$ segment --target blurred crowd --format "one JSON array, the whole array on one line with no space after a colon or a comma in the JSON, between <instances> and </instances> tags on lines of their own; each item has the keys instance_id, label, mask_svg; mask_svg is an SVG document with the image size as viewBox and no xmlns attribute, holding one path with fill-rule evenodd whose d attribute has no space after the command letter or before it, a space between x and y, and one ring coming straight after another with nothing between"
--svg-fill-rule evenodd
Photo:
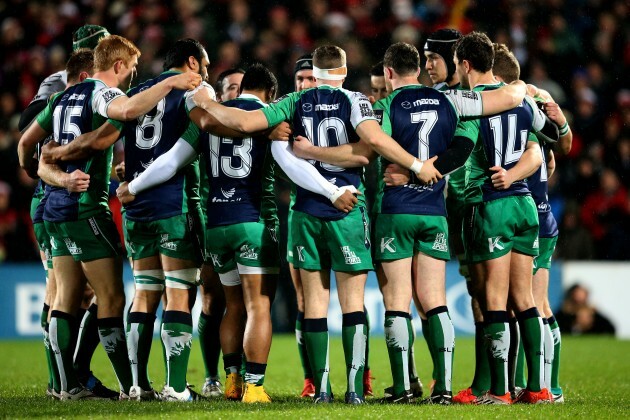
<instances>
[{"instance_id":1,"label":"blurred crowd","mask_svg":"<svg viewBox=\"0 0 630 420\"><path fill-rule=\"evenodd\" d=\"M19 133L16 128L20 112L26 107L46 76L63 68L71 47L72 32L85 23L97 24L134 41L141 51L138 81L154 76L162 70L163 55L173 41L183 37L198 38L207 48L211 61L210 82L225 69L260 61L270 67L278 77L281 94L293 91L293 66L296 58L324 43L334 43L347 51L349 74L345 87L369 94L369 69L380 60L387 46L396 41L411 42L421 49L428 34L441 27L454 27L465 33L475 30L486 31L495 42L505 43L514 51L522 66L521 78L549 91L569 116L574 135L573 149L568 157L557 156L557 172L549 181L551 203L561 228L556 256L565 259L630 259L630 86L628 79L630 64L630 4L624 0L534 0L526 2L515 0L274 0L175 0L170 2L154 0L5 0L0 7L0 262L38 259L29 219L30 198L35 184L18 166L16 149Z\"/></svg>"}]
</instances>

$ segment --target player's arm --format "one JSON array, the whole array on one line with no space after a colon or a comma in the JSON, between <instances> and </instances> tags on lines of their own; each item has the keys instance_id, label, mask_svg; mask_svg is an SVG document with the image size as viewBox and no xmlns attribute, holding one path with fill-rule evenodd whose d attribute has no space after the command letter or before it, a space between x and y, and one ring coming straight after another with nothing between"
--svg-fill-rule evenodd
<instances>
[{"instance_id":1,"label":"player's arm","mask_svg":"<svg viewBox=\"0 0 630 420\"><path fill-rule=\"evenodd\" d=\"M204 110L226 127L241 132L238 136L242 136L242 133L252 133L266 129L272 124L268 124L267 119L261 110L246 111L236 108L223 106L212 99L207 89L199 89L193 96L194 103L200 108Z\"/></svg>"},{"instance_id":2,"label":"player's arm","mask_svg":"<svg viewBox=\"0 0 630 420\"><path fill-rule=\"evenodd\" d=\"M516 181L525 179L535 173L542 163L542 155L540 147L537 141L530 141L527 142L526 150L523 153L517 164L507 171L503 168L499 166L494 166L489 169L495 172L491 178L494 187L498 189L507 189Z\"/></svg>"},{"instance_id":3,"label":"player's arm","mask_svg":"<svg viewBox=\"0 0 630 420\"><path fill-rule=\"evenodd\" d=\"M38 162L35 156L37 145L47 137L51 133L41 126L37 120L35 120L22 135L18 144L18 156L20 165L32 178L36 178Z\"/></svg>"},{"instance_id":4,"label":"player's arm","mask_svg":"<svg viewBox=\"0 0 630 420\"><path fill-rule=\"evenodd\" d=\"M106 117L121 121L129 121L134 119L147 113L155 107L159 101L168 95L173 89L188 90L196 88L201 82L201 75L191 71L183 73L165 79L148 89L142 91L131 97L126 96L117 88L103 89L96 94L94 100L96 106L93 108Z\"/></svg>"},{"instance_id":5,"label":"player's arm","mask_svg":"<svg viewBox=\"0 0 630 420\"><path fill-rule=\"evenodd\" d=\"M551 120L538 106L535 100L531 96L526 96L525 101L529 106L532 109L533 115L532 129L538 139L547 143L555 143L560 139L559 128L554 121Z\"/></svg>"},{"instance_id":6,"label":"player's arm","mask_svg":"<svg viewBox=\"0 0 630 420\"><path fill-rule=\"evenodd\" d=\"M326 163L345 168L362 167L368 165L370 161L376 157L376 154L370 146L365 142L361 141L354 143L349 143L338 146L330 147L321 147L315 146L306 138L301 136L297 136L293 143L293 151L297 157L304 159L310 159Z\"/></svg>"},{"instance_id":7,"label":"player's arm","mask_svg":"<svg viewBox=\"0 0 630 420\"><path fill-rule=\"evenodd\" d=\"M555 155L553 151L554 150L548 149L546 151L546 160L545 158L547 169L547 175L548 179L554 174L556 166Z\"/></svg>"},{"instance_id":8,"label":"player's arm","mask_svg":"<svg viewBox=\"0 0 630 420\"><path fill-rule=\"evenodd\" d=\"M329 199L337 209L348 213L358 201L353 194L360 194L353 185L338 187L327 180L308 162L295 156L288 142L282 142L274 141L271 145L271 149L273 157L289 179L299 186L307 190L325 197Z\"/></svg>"},{"instance_id":9,"label":"player's arm","mask_svg":"<svg viewBox=\"0 0 630 420\"><path fill-rule=\"evenodd\" d=\"M141 192L161 184L169 180L181 169L196 158L198 154L196 148L198 145L199 131L195 124L190 122L186 131L170 150L160 156L143 172L129 183L125 182L121 183L117 190L117 195L123 205L133 201L136 195Z\"/></svg>"},{"instance_id":10,"label":"player's arm","mask_svg":"<svg viewBox=\"0 0 630 420\"><path fill-rule=\"evenodd\" d=\"M23 133L30 125L34 121L38 114L46 108L47 104L47 100L38 100L30 103L25 110L21 113L19 122L18 127L19 131Z\"/></svg>"},{"instance_id":11,"label":"player's arm","mask_svg":"<svg viewBox=\"0 0 630 420\"><path fill-rule=\"evenodd\" d=\"M105 150L116 142L119 138L122 127L117 121L112 120L108 120L97 129L87 133L82 134L71 142L60 147L56 142L50 142L42 148L42 160L51 163L62 161L72 161L86 158L98 151Z\"/></svg>"},{"instance_id":12,"label":"player's arm","mask_svg":"<svg viewBox=\"0 0 630 420\"><path fill-rule=\"evenodd\" d=\"M355 129L360 138L379 154L388 160L410 170L415 173L419 180L425 183L436 182L442 178L442 174L433 167L432 160L421 162L402 148L396 141L386 134L383 131L376 120L365 120L356 127Z\"/></svg>"},{"instance_id":13,"label":"player's arm","mask_svg":"<svg viewBox=\"0 0 630 420\"><path fill-rule=\"evenodd\" d=\"M524 82L518 80L497 89L480 92L465 90L447 90L444 93L451 102L461 117L475 117L485 115L493 115L513 108L519 105L525 97L527 89Z\"/></svg>"},{"instance_id":14,"label":"player's arm","mask_svg":"<svg viewBox=\"0 0 630 420\"><path fill-rule=\"evenodd\" d=\"M69 174L63 171L55 164L51 164L44 162L40 162L38 167L37 174L46 184L64 188L71 192L83 192L87 191L89 187L90 175L85 173L78 169Z\"/></svg>"},{"instance_id":15,"label":"player's arm","mask_svg":"<svg viewBox=\"0 0 630 420\"><path fill-rule=\"evenodd\" d=\"M559 127L559 139L556 147L562 154L566 155L571 151L573 135L566 118L560 106L554 102L546 102L544 106L546 115Z\"/></svg>"}]
</instances>

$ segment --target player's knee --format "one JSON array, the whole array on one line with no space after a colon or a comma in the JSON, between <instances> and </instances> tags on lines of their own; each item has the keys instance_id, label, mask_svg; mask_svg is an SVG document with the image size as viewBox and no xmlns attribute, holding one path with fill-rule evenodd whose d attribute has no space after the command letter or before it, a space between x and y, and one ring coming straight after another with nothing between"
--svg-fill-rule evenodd
<instances>
[{"instance_id":1,"label":"player's knee","mask_svg":"<svg viewBox=\"0 0 630 420\"><path fill-rule=\"evenodd\" d=\"M173 270L164 272L165 280L165 285L167 288L183 290L188 290L194 287L198 284L200 276L200 270L197 268L187 268L185 269Z\"/></svg>"}]
</instances>

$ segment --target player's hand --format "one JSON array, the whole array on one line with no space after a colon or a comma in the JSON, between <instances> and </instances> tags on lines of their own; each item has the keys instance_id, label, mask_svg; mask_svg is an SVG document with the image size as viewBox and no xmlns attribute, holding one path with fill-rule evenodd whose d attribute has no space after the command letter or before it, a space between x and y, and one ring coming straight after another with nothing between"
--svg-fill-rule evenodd
<instances>
[{"instance_id":1,"label":"player's hand","mask_svg":"<svg viewBox=\"0 0 630 420\"><path fill-rule=\"evenodd\" d=\"M425 184L432 185L436 183L443 178L442 174L434 167L433 162L437 159L437 155L423 162L424 163L420 171L417 175L416 173L418 179Z\"/></svg>"},{"instance_id":2,"label":"player's hand","mask_svg":"<svg viewBox=\"0 0 630 420\"><path fill-rule=\"evenodd\" d=\"M194 89L201 84L202 80L201 76L197 73L192 71L187 72L183 73L168 79L171 79L172 87L174 89L186 90L190 90Z\"/></svg>"},{"instance_id":3,"label":"player's hand","mask_svg":"<svg viewBox=\"0 0 630 420\"><path fill-rule=\"evenodd\" d=\"M270 140L274 140L287 141L289 140L292 133L291 125L284 121L277 125L269 132L268 137Z\"/></svg>"},{"instance_id":4,"label":"player's hand","mask_svg":"<svg viewBox=\"0 0 630 420\"><path fill-rule=\"evenodd\" d=\"M377 101L375 97L373 96L368 96L368 99L372 106L373 105L377 102Z\"/></svg>"},{"instance_id":5,"label":"player's hand","mask_svg":"<svg viewBox=\"0 0 630 420\"><path fill-rule=\"evenodd\" d=\"M527 96L534 97L538 96L539 94L539 90L535 85L531 84L527 84L526 86L527 92Z\"/></svg>"},{"instance_id":6,"label":"player's hand","mask_svg":"<svg viewBox=\"0 0 630 420\"><path fill-rule=\"evenodd\" d=\"M125 178L125 163L124 161L115 166L115 172L117 177L120 182L123 182Z\"/></svg>"},{"instance_id":7,"label":"player's hand","mask_svg":"<svg viewBox=\"0 0 630 420\"><path fill-rule=\"evenodd\" d=\"M348 213L351 211L358 202L356 195L360 195L362 193L352 186L347 186L345 187L340 187L337 191L344 191L333 202L333 206L339 210Z\"/></svg>"},{"instance_id":8,"label":"player's hand","mask_svg":"<svg viewBox=\"0 0 630 420\"><path fill-rule=\"evenodd\" d=\"M396 164L391 163L387 166L383 175L383 180L386 186L400 186L409 183L411 176L410 171Z\"/></svg>"},{"instance_id":9,"label":"player's hand","mask_svg":"<svg viewBox=\"0 0 630 420\"><path fill-rule=\"evenodd\" d=\"M296 156L305 159L310 159L310 155L309 152L312 148L316 147L305 137L301 136L297 136L293 143L293 151Z\"/></svg>"},{"instance_id":10,"label":"player's hand","mask_svg":"<svg viewBox=\"0 0 630 420\"><path fill-rule=\"evenodd\" d=\"M489 169L495 172L491 177L491 182L492 180L493 187L499 190L505 190L509 188L512 184L515 181L511 179L510 172L506 170L500 166L494 166Z\"/></svg>"},{"instance_id":11,"label":"player's hand","mask_svg":"<svg viewBox=\"0 0 630 420\"><path fill-rule=\"evenodd\" d=\"M66 189L70 192L84 192L88 190L90 181L90 175L85 173L78 169L69 174L69 175L65 185Z\"/></svg>"},{"instance_id":12,"label":"player's hand","mask_svg":"<svg viewBox=\"0 0 630 420\"><path fill-rule=\"evenodd\" d=\"M193 101L198 107L203 108L203 104L206 104L211 102L214 101L209 90L207 89L197 89L193 96Z\"/></svg>"},{"instance_id":13,"label":"player's hand","mask_svg":"<svg viewBox=\"0 0 630 420\"><path fill-rule=\"evenodd\" d=\"M50 141L41 147L41 154L40 158L43 162L51 164L56 163L58 159L55 152L55 148L59 147L59 144L55 141Z\"/></svg>"},{"instance_id":14,"label":"player's hand","mask_svg":"<svg viewBox=\"0 0 630 420\"><path fill-rule=\"evenodd\" d=\"M548 117L557 125L561 127L567 122L566 118L562 110L558 104L554 102L546 102L544 105L544 110Z\"/></svg>"},{"instance_id":15,"label":"player's hand","mask_svg":"<svg viewBox=\"0 0 630 420\"><path fill-rule=\"evenodd\" d=\"M116 194L118 198L123 206L135 200L135 196L130 193L128 187L128 183L126 182L122 182L119 186L116 191Z\"/></svg>"}]
</instances>

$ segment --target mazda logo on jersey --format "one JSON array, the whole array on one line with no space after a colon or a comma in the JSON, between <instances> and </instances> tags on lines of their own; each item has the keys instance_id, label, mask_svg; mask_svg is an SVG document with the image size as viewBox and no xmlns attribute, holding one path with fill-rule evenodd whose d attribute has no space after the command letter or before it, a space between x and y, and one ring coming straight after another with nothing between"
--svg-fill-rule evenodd
<instances>
[{"instance_id":1,"label":"mazda logo on jersey","mask_svg":"<svg viewBox=\"0 0 630 420\"><path fill-rule=\"evenodd\" d=\"M405 101L401 103L401 106L405 109L409 109L413 106L412 105L409 101Z\"/></svg>"},{"instance_id":2,"label":"mazda logo on jersey","mask_svg":"<svg viewBox=\"0 0 630 420\"><path fill-rule=\"evenodd\" d=\"M302 106L303 111L306 112L311 112L313 108L312 104L308 103L304 103Z\"/></svg>"}]
</instances>

